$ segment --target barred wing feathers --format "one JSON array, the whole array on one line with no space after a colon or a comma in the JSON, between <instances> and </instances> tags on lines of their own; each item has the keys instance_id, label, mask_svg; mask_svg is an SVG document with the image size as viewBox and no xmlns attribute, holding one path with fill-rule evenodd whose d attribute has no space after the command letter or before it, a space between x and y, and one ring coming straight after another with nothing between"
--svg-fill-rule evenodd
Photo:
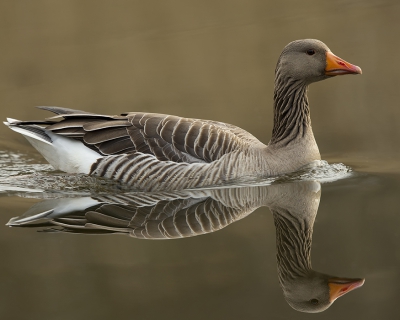
<instances>
[{"instance_id":1,"label":"barred wing feathers","mask_svg":"<svg viewBox=\"0 0 400 320\"><path fill-rule=\"evenodd\" d=\"M89 146L96 149L103 155L116 155L137 152L154 155L159 161L187 162L186 163L204 162L208 163L220 159L223 155L239 149L243 149L262 143L252 135L238 127L220 122L204 120L184 118L168 115L148 113L127 113L120 116L108 116L89 114L78 111L74 113L66 113L49 119L56 119L63 116L63 120L46 127L55 133L77 139L81 139ZM57 108L58 113L63 108Z\"/></svg>"},{"instance_id":2,"label":"barred wing feathers","mask_svg":"<svg viewBox=\"0 0 400 320\"><path fill-rule=\"evenodd\" d=\"M50 133L80 141L87 147L97 152L99 156L94 162L89 163L90 169L86 173L117 180L130 185L134 188L150 191L165 189L173 190L218 184L230 180L255 172L255 168L259 167L260 158L255 150L266 146L253 136L242 129L232 125L214 121L184 118L169 115L134 112L113 116L95 114L82 111L55 107L40 107L58 114L43 121L13 122L12 126L22 126L26 128L37 125L44 126L43 133Z\"/></svg>"}]
</instances>

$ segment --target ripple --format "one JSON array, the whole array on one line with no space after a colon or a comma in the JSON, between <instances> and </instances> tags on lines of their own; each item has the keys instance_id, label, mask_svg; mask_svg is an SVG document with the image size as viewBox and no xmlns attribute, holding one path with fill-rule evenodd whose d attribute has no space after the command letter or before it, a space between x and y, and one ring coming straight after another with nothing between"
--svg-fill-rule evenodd
<instances>
[{"instance_id":1,"label":"ripple","mask_svg":"<svg viewBox=\"0 0 400 320\"><path fill-rule=\"evenodd\" d=\"M68 174L56 171L48 163L39 163L46 160L36 158L26 154L7 151L0 151L0 192L26 197L32 196L44 198L55 197L60 193L64 194L70 194L71 196L92 194L97 193L121 192L132 191L129 187L121 183L106 179L80 174ZM335 164L330 164L325 161L315 161L309 165L295 172L275 177L269 177L264 179L247 177L228 184L203 188L200 189L218 188L222 188L246 186L268 185L274 183L284 183L298 181L304 181L315 180L323 183L330 182L349 177L352 171L351 168L341 163Z\"/></svg>"},{"instance_id":2,"label":"ripple","mask_svg":"<svg viewBox=\"0 0 400 320\"><path fill-rule=\"evenodd\" d=\"M46 163L36 163L45 160L32 158L30 155L8 151L0 151L0 192L27 197L29 193L36 197L42 193L41 197L47 198L57 196L57 193L76 195L82 195L106 192L119 192L128 190L128 187L114 181L90 176L82 174L68 174L57 171L50 165Z\"/></svg>"},{"instance_id":3,"label":"ripple","mask_svg":"<svg viewBox=\"0 0 400 320\"><path fill-rule=\"evenodd\" d=\"M54 171L51 165L44 163L37 163L36 164L37 160L32 158L25 154L8 151L0 151L0 178L1 180L10 178L11 177L37 173L42 173Z\"/></svg>"},{"instance_id":4,"label":"ripple","mask_svg":"<svg viewBox=\"0 0 400 320\"><path fill-rule=\"evenodd\" d=\"M204 189L224 188L258 186L269 185L278 183L282 183L306 181L317 181L321 183L327 183L351 177L353 172L351 168L341 163L330 164L324 160L319 160L313 162L297 171L287 174L280 175L275 177L258 178L247 177L222 185L199 188Z\"/></svg>"},{"instance_id":5,"label":"ripple","mask_svg":"<svg viewBox=\"0 0 400 320\"><path fill-rule=\"evenodd\" d=\"M276 182L303 181L316 180L322 183L327 182L331 182L346 178L347 178L352 174L352 169L342 163L338 163L330 164L324 160L318 160L310 164L295 172L277 177L275 180Z\"/></svg>"}]
</instances>

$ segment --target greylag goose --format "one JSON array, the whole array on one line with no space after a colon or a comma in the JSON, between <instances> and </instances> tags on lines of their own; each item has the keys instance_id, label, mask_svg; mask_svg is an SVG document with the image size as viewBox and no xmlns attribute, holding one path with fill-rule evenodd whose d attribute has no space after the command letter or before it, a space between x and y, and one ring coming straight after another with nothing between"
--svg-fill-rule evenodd
<instances>
[{"instance_id":1,"label":"greylag goose","mask_svg":"<svg viewBox=\"0 0 400 320\"><path fill-rule=\"evenodd\" d=\"M160 190L172 190L217 185L249 177L270 177L295 171L315 160L320 160L320 154L312 131L307 92L308 87L311 83L339 75L352 74L361 74L361 69L334 55L326 45L319 40L307 39L290 42L283 50L278 60L275 73L274 110L274 121L272 137L268 145L263 144L251 134L236 126L216 121L191 119L168 115L137 112L124 113L117 116L102 115L64 108L54 107L39 107L57 114L57 116L41 121L20 121L10 118L5 124L15 131L23 134L54 168L70 173L83 173L116 180L129 185L135 189L151 191Z\"/></svg>"},{"instance_id":2,"label":"greylag goose","mask_svg":"<svg viewBox=\"0 0 400 320\"><path fill-rule=\"evenodd\" d=\"M257 187L228 188L199 190L185 190L176 192L138 193L46 200L36 204L20 217L12 218L7 225L17 227L45 227L47 231L90 234L126 234L138 239L175 239L191 237L217 231L247 216L261 206L268 206L273 214L276 230L278 277L286 300L290 306L299 311L308 312L320 312L326 309L339 297L361 286L365 280L358 278L341 278L314 271L311 266L311 246L314 221L317 214L321 192L319 183L310 181Z\"/></svg>"},{"instance_id":3,"label":"greylag goose","mask_svg":"<svg viewBox=\"0 0 400 320\"><path fill-rule=\"evenodd\" d=\"M280 190L282 195L275 197L273 201L269 201L268 206L273 215L276 229L277 260L279 281L285 298L288 304L294 309L301 312L314 313L325 311L338 298L349 292L362 286L366 280L361 278L344 278L333 276L313 270L311 262L311 252L313 228L318 209L321 193L315 185L320 187L319 183L303 183L303 185L290 184Z\"/></svg>"}]
</instances>

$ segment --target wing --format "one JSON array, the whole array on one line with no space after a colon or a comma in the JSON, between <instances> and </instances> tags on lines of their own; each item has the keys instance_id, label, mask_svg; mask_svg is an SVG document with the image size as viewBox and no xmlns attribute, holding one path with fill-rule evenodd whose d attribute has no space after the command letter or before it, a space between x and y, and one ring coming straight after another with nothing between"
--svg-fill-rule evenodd
<instances>
[{"instance_id":1,"label":"wing","mask_svg":"<svg viewBox=\"0 0 400 320\"><path fill-rule=\"evenodd\" d=\"M117 233L128 234L132 237L146 239L170 239L190 237L213 232L221 229L238 220L242 219L256 209L259 205L253 204L251 199L243 199L243 204L232 206L223 203L213 198L205 191L190 193L142 193L100 196L95 198L73 198L48 200L35 206L22 216L11 219L7 225L17 227L38 227L51 228L43 230L53 232L86 233L92 234ZM232 194L224 190L216 190L221 199ZM237 195L241 190L231 191Z\"/></svg>"},{"instance_id":2,"label":"wing","mask_svg":"<svg viewBox=\"0 0 400 320\"><path fill-rule=\"evenodd\" d=\"M47 129L55 133L83 141L86 145L104 155L116 155L137 152L154 155L159 161L168 161L192 163L208 163L219 159L224 155L237 150L245 150L257 145L264 146L260 141L244 130L232 125L214 121L184 118L168 115L148 113L125 113L119 116L110 116L93 114L81 111L54 107L40 107L58 114L58 115L39 123L47 125ZM28 122L31 124L40 122Z\"/></svg>"}]
</instances>

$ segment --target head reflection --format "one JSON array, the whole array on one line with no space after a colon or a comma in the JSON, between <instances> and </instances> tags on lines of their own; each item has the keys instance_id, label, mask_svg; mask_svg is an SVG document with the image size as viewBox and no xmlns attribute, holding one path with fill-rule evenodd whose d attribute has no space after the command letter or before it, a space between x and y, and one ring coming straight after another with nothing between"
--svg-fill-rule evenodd
<instances>
[{"instance_id":1,"label":"head reflection","mask_svg":"<svg viewBox=\"0 0 400 320\"><path fill-rule=\"evenodd\" d=\"M300 183L282 185L282 197L268 206L273 214L276 230L278 276L286 300L291 307L298 311L312 313L321 312L325 310L339 297L350 291L363 285L365 279L353 278L341 278L332 276L313 270L311 264L311 250L313 227L318 208L321 192L319 183Z\"/></svg>"},{"instance_id":2,"label":"head reflection","mask_svg":"<svg viewBox=\"0 0 400 320\"><path fill-rule=\"evenodd\" d=\"M320 184L316 182L296 182L265 186L183 191L177 192L120 194L91 197L55 199L39 202L21 216L11 219L7 225L15 227L44 227L45 231L95 234L124 233L136 238L149 239L172 239L189 237L217 231L238 220L242 219L261 206L268 206L273 214L276 231L278 277L285 298L289 305L296 310L304 312L320 312L325 310L339 297L363 285L364 279L341 278L314 271L311 265L311 248L313 227L318 208L321 192Z\"/></svg>"}]
</instances>

